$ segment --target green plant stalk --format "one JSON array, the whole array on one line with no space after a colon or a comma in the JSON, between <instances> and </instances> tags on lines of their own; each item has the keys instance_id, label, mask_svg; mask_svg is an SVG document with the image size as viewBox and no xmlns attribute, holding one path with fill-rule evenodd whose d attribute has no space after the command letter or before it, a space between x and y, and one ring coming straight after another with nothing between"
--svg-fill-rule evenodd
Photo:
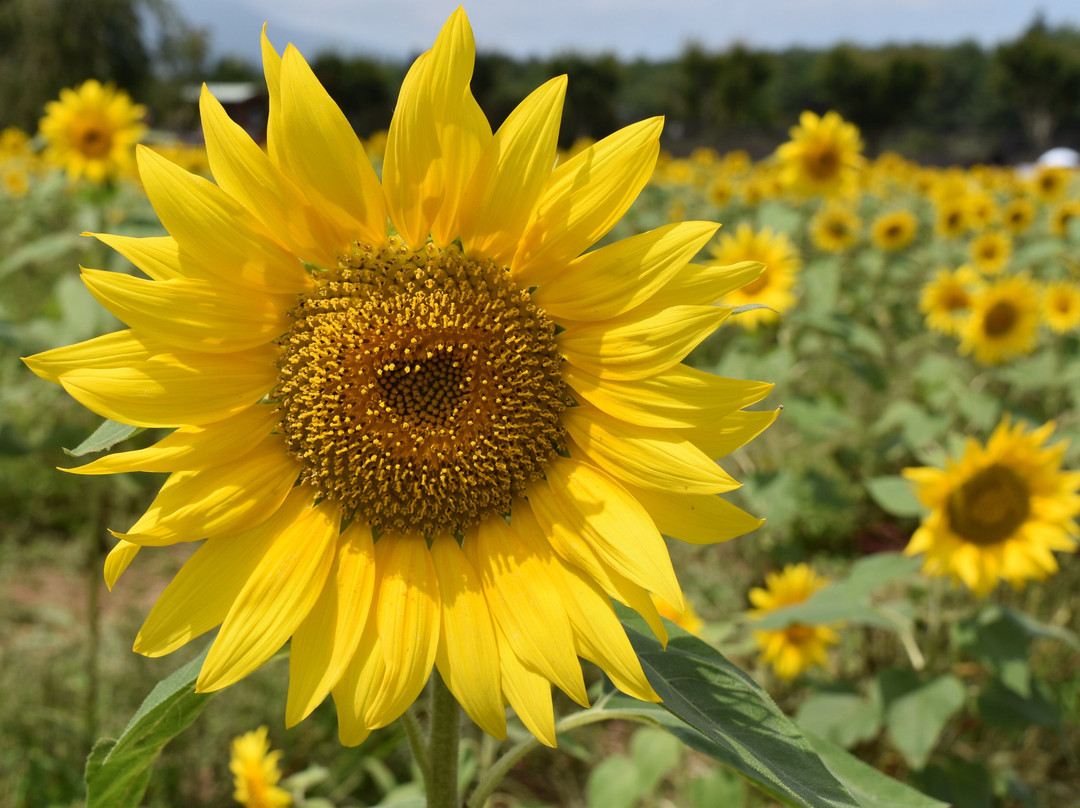
<instances>
[{"instance_id":1,"label":"green plant stalk","mask_svg":"<svg viewBox=\"0 0 1080 808\"><path fill-rule=\"evenodd\" d=\"M438 672L434 671L431 678L431 716L428 746L428 756L430 776L426 784L426 803L429 808L458 808L458 773L460 729L460 708L456 699L446 686Z\"/></svg>"},{"instance_id":2,"label":"green plant stalk","mask_svg":"<svg viewBox=\"0 0 1080 808\"><path fill-rule=\"evenodd\" d=\"M401 717L402 726L408 742L426 789L429 789L431 778L431 770L426 739L425 738L418 719L415 714L415 705L412 705Z\"/></svg>"}]
</instances>

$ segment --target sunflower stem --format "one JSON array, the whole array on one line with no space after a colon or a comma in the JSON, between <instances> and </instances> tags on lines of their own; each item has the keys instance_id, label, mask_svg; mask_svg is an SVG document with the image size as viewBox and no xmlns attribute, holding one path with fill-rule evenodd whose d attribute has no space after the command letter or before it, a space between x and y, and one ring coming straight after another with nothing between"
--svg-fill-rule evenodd
<instances>
[{"instance_id":1,"label":"sunflower stem","mask_svg":"<svg viewBox=\"0 0 1080 808\"><path fill-rule=\"evenodd\" d=\"M401 717L402 726L426 788L430 785L431 777L431 770L426 739L421 728L420 723L414 712L415 707L410 707Z\"/></svg>"},{"instance_id":2,"label":"sunflower stem","mask_svg":"<svg viewBox=\"0 0 1080 808\"><path fill-rule=\"evenodd\" d=\"M431 678L431 720L429 738L428 757L430 764L430 776L426 782L427 808L459 808L458 787L458 768L460 729L460 709L456 699L446 686L438 672L434 671Z\"/></svg>"}]
</instances>

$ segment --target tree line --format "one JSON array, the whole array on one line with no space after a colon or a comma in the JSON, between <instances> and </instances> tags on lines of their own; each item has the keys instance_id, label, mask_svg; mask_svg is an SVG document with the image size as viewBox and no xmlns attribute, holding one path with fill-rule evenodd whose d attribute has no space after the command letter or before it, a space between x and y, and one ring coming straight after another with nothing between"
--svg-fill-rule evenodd
<instances>
[{"instance_id":1,"label":"tree line","mask_svg":"<svg viewBox=\"0 0 1080 808\"><path fill-rule=\"evenodd\" d=\"M522 60L498 53L478 53L473 82L473 94L496 126L528 92L553 75L567 73L569 80L561 137L564 147L581 137L600 137L633 120L661 113L667 117L665 146L679 154L701 145L720 149L743 148L760 158L782 141L802 110L836 110L861 128L870 154L893 148L908 157L934 163L1010 162L1032 158L1053 145L1080 145L1080 30L1067 26L1050 26L1038 17L1013 40L987 49L971 41L946 46L910 45L867 48L844 42L828 49L764 50L738 45L719 51L689 43L678 57L664 61L622 61L611 55L560 54L551 58ZM0 127L14 125L33 131L46 101L88 77L114 81L151 109L154 126L182 133L197 128L196 114L181 88L203 81L263 81L260 68L233 57L210 62L207 32L191 26L164 0L0 0ZM313 57L311 66L362 136L387 127L406 64L337 53L320 53Z\"/></svg>"}]
</instances>

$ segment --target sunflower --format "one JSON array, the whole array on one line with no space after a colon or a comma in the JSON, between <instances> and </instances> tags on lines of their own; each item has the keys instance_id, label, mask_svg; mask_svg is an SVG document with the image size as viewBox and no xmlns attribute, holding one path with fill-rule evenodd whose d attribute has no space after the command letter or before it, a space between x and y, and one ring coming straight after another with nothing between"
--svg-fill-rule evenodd
<instances>
[{"instance_id":1,"label":"sunflower","mask_svg":"<svg viewBox=\"0 0 1080 808\"><path fill-rule=\"evenodd\" d=\"M1080 220L1080 200L1067 200L1055 206L1050 214L1049 226L1051 233L1060 238L1065 238L1069 236L1072 223Z\"/></svg>"},{"instance_id":2,"label":"sunflower","mask_svg":"<svg viewBox=\"0 0 1080 808\"><path fill-rule=\"evenodd\" d=\"M960 352L964 354L973 353L977 363L985 365L999 364L1019 355L1030 353L1035 347L1040 319L1040 303L1037 287L1024 275L1017 275L988 284L975 294L971 304L971 314L961 332Z\"/></svg>"},{"instance_id":3,"label":"sunflower","mask_svg":"<svg viewBox=\"0 0 1080 808\"><path fill-rule=\"evenodd\" d=\"M133 148L147 130L140 121L146 116L146 108L140 104L134 104L126 92L91 79L74 89L62 89L59 100L46 103L46 114L39 123L39 130L46 142L45 158L65 169L71 182L83 177L96 184L102 184L129 170L133 162Z\"/></svg>"},{"instance_id":4,"label":"sunflower","mask_svg":"<svg viewBox=\"0 0 1080 808\"><path fill-rule=\"evenodd\" d=\"M796 300L793 290L801 267L801 261L794 246L786 234L773 232L769 227L756 232L748 223L739 224L735 234L724 234L712 251L713 258L722 265L739 265L745 262L759 262L765 265L764 271L748 284L733 290L723 298L723 304L734 307L757 304L769 308L758 308L741 312L735 320L745 328L753 330L760 324L776 321L781 313L793 306Z\"/></svg>"},{"instance_id":5,"label":"sunflower","mask_svg":"<svg viewBox=\"0 0 1080 808\"><path fill-rule=\"evenodd\" d=\"M969 245L969 253L971 261L975 268L984 274L997 274L1003 271L1012 253L1012 239L1002 231L994 230L988 230L973 238Z\"/></svg>"},{"instance_id":6,"label":"sunflower","mask_svg":"<svg viewBox=\"0 0 1080 808\"><path fill-rule=\"evenodd\" d=\"M1031 187L1036 197L1044 203L1061 201L1065 196L1072 177L1072 169L1060 166L1039 166L1031 179Z\"/></svg>"},{"instance_id":7,"label":"sunflower","mask_svg":"<svg viewBox=\"0 0 1080 808\"><path fill-rule=\"evenodd\" d=\"M195 685L201 693L225 687L255 670L291 639L286 723L295 725L332 692L342 741L352 746L398 717L418 697L433 668L479 727L504 738L507 702L542 742L555 744L551 683L582 704L588 701L578 656L598 663L621 690L640 699L657 701L608 597L638 610L662 639L666 636L649 592L680 608L684 600L661 534L703 545L745 533L761 523L716 495L739 485L714 462L767 427L776 413L742 411L769 393L769 384L717 378L680 363L731 311L711 304L761 274L761 265L705 266L688 263L718 229L708 221L673 224L589 251L623 215L648 180L659 150L660 118L628 126L554 166L566 77L554 78L529 95L494 134L469 90L475 51L471 29L460 7L404 79L387 139L381 182L346 119L292 45L280 56L263 33L262 47L271 109L265 153L204 89L200 103L208 157L216 185L141 147L137 155L143 183L169 237L98 236L143 269L152 280L86 269L86 286L131 328L29 358L31 368L101 415L138 426L176 428L154 446L96 459L77 473L172 472L148 510L120 539L105 563L110 588L141 547L206 539L160 596L136 638L135 650L155 658L220 625Z\"/></svg>"},{"instance_id":8,"label":"sunflower","mask_svg":"<svg viewBox=\"0 0 1080 808\"><path fill-rule=\"evenodd\" d=\"M1064 333L1076 330L1080 323L1080 290L1075 283L1068 281L1058 281L1046 285L1043 294L1044 309L1043 314L1045 320L1050 329L1057 333Z\"/></svg>"},{"instance_id":9,"label":"sunflower","mask_svg":"<svg viewBox=\"0 0 1080 808\"><path fill-rule=\"evenodd\" d=\"M927 327L931 330L947 336L958 336L969 317L975 291L980 283L979 274L966 265L952 271L942 268L936 273L935 278L924 286L920 298L920 310L925 315Z\"/></svg>"},{"instance_id":10,"label":"sunflower","mask_svg":"<svg viewBox=\"0 0 1080 808\"><path fill-rule=\"evenodd\" d=\"M787 682L812 667L825 665L828 646L835 644L840 640L834 626L793 623L781 629L755 630L753 636L765 662L770 664L777 676ZM803 602L816 592L829 584L829 579L819 575L805 563L787 565L781 572L772 572L767 575L765 588L752 588L748 595L754 608L750 612L752 618L760 618L780 608Z\"/></svg>"},{"instance_id":11,"label":"sunflower","mask_svg":"<svg viewBox=\"0 0 1080 808\"><path fill-rule=\"evenodd\" d=\"M287 808L293 803L289 793L276 785L280 778L279 761L283 752L270 750L267 727L263 726L256 730L237 737L232 741L230 749L230 770L234 777L234 799L246 808Z\"/></svg>"},{"instance_id":12,"label":"sunflower","mask_svg":"<svg viewBox=\"0 0 1080 808\"><path fill-rule=\"evenodd\" d=\"M850 248L857 243L862 223L861 219L851 210L844 206L831 204L824 207L813 216L809 226L811 238L816 247L825 252L838 253Z\"/></svg>"},{"instance_id":13,"label":"sunflower","mask_svg":"<svg viewBox=\"0 0 1080 808\"><path fill-rule=\"evenodd\" d=\"M700 636L705 623L697 613L692 603L688 599L684 603L684 608L678 611L660 597L654 593L652 599L660 615L689 633Z\"/></svg>"},{"instance_id":14,"label":"sunflower","mask_svg":"<svg viewBox=\"0 0 1080 808\"><path fill-rule=\"evenodd\" d=\"M936 206L935 231L939 237L947 239L957 238L963 235L970 227L966 197L962 196L952 196L939 201Z\"/></svg>"},{"instance_id":15,"label":"sunflower","mask_svg":"<svg viewBox=\"0 0 1080 808\"><path fill-rule=\"evenodd\" d=\"M1015 235L1023 234L1031 227L1036 215L1036 208L1032 201L1025 197L1016 197L1008 202L1002 210L1002 221L1005 228Z\"/></svg>"},{"instance_id":16,"label":"sunflower","mask_svg":"<svg viewBox=\"0 0 1080 808\"><path fill-rule=\"evenodd\" d=\"M915 216L907 210L900 210L879 215L872 224L871 237L875 245L886 251L896 251L908 246L913 240L917 230L917 222Z\"/></svg>"},{"instance_id":17,"label":"sunflower","mask_svg":"<svg viewBox=\"0 0 1080 808\"><path fill-rule=\"evenodd\" d=\"M798 124L790 129L791 141L780 146L776 154L782 165L781 179L785 187L802 196L837 195L854 189L858 173L865 161L861 154L863 147L858 128L854 124L844 121L838 113L831 111L820 117L813 112L803 111Z\"/></svg>"},{"instance_id":18,"label":"sunflower","mask_svg":"<svg viewBox=\"0 0 1080 808\"><path fill-rule=\"evenodd\" d=\"M1054 430L1053 422L1029 431L1006 416L994 431L985 447L970 438L960 460L949 459L945 469L922 467L905 469L902 474L914 484L917 497L929 511L905 550L906 555L925 554L923 571L930 576L946 576L962 583L979 596L987 595L1001 579L1018 588L1029 580L1043 580L1058 569L1053 551L1075 552L1076 516L1080 511L1080 497L1075 493L1080 483L1080 473L1061 470L1065 443L1044 446Z\"/></svg>"}]
</instances>

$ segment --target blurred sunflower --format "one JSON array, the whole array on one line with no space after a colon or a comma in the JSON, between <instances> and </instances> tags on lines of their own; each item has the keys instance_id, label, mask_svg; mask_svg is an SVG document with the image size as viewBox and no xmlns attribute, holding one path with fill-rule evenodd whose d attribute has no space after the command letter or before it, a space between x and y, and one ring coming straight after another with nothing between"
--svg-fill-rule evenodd
<instances>
[{"instance_id":1,"label":"blurred sunflower","mask_svg":"<svg viewBox=\"0 0 1080 808\"><path fill-rule=\"evenodd\" d=\"M263 726L256 730L237 737L232 741L230 749L230 770L234 777L234 799L246 808L287 808L293 803L289 793L277 786L280 776L279 763L282 751L270 751L267 726Z\"/></svg>"},{"instance_id":2,"label":"blurred sunflower","mask_svg":"<svg viewBox=\"0 0 1080 808\"><path fill-rule=\"evenodd\" d=\"M969 229L969 222L966 202L964 196L953 196L941 200L936 204L935 231L939 237L947 239L959 238Z\"/></svg>"},{"instance_id":3,"label":"blurred sunflower","mask_svg":"<svg viewBox=\"0 0 1080 808\"><path fill-rule=\"evenodd\" d=\"M953 271L946 269L940 269L932 280L923 287L920 298L920 311L925 315L927 326L931 330L947 336L955 336L959 335L970 314L974 294L980 283L980 276L970 267L965 265Z\"/></svg>"},{"instance_id":4,"label":"blurred sunflower","mask_svg":"<svg viewBox=\"0 0 1080 808\"><path fill-rule=\"evenodd\" d=\"M999 211L995 200L986 190L970 193L965 199L965 204L967 211L967 219L970 227L975 230L980 230L990 225L997 219Z\"/></svg>"},{"instance_id":5,"label":"blurred sunflower","mask_svg":"<svg viewBox=\"0 0 1080 808\"><path fill-rule=\"evenodd\" d=\"M1031 227L1036 215L1036 208L1033 202L1025 197L1016 197L1008 202L1002 210L1002 221L1005 228L1015 235L1023 234Z\"/></svg>"},{"instance_id":6,"label":"blurred sunflower","mask_svg":"<svg viewBox=\"0 0 1080 808\"><path fill-rule=\"evenodd\" d=\"M1067 238L1070 234L1070 228L1073 222L1080 220L1080 200L1067 200L1055 206L1050 213L1049 226L1051 233L1060 238Z\"/></svg>"},{"instance_id":7,"label":"blurred sunflower","mask_svg":"<svg viewBox=\"0 0 1080 808\"><path fill-rule=\"evenodd\" d=\"M1050 329L1057 333L1064 333L1076 330L1080 323L1080 289L1075 282L1068 281L1058 281L1046 285L1043 294L1044 311L1043 316Z\"/></svg>"},{"instance_id":8,"label":"blurred sunflower","mask_svg":"<svg viewBox=\"0 0 1080 808\"><path fill-rule=\"evenodd\" d=\"M996 230L987 230L973 238L969 245L969 253L970 259L975 269L984 274L997 274L1003 271L1012 253L1012 240L1006 233Z\"/></svg>"},{"instance_id":9,"label":"blurred sunflower","mask_svg":"<svg viewBox=\"0 0 1080 808\"><path fill-rule=\"evenodd\" d=\"M828 647L840 641L834 625L812 625L793 623L781 629L758 630L752 631L755 642L761 651L763 660L770 665L779 678L789 681L810 668L825 665ZM829 579L818 574L806 563L786 565L782 571L768 573L765 588L752 588L748 596L754 608L750 610L751 617L758 619L780 608L803 602L816 592L829 584Z\"/></svg>"},{"instance_id":10,"label":"blurred sunflower","mask_svg":"<svg viewBox=\"0 0 1080 808\"><path fill-rule=\"evenodd\" d=\"M1080 483L1080 473L1061 470L1065 443L1044 446L1055 428L1052 422L1030 431L1004 417L985 447L970 438L960 459L949 458L945 469L922 467L903 469L903 475L914 484L917 497L929 511L904 551L908 555L925 554L924 573L933 576L947 576L963 584L978 596L987 595L1001 579L1018 588L1029 580L1042 580L1059 569L1053 551L1075 552L1077 526L1074 520L1080 509L1080 497L1075 493Z\"/></svg>"},{"instance_id":11,"label":"blurred sunflower","mask_svg":"<svg viewBox=\"0 0 1080 808\"><path fill-rule=\"evenodd\" d=\"M961 332L960 353L973 354L975 361L984 365L999 364L1017 356L1032 352L1035 346L1041 314L1040 299L1037 287L1024 275L1018 275L987 284L976 293L971 305L971 314Z\"/></svg>"},{"instance_id":12,"label":"blurred sunflower","mask_svg":"<svg viewBox=\"0 0 1080 808\"><path fill-rule=\"evenodd\" d=\"M749 224L742 223L733 234L724 234L710 252L720 265L738 265L748 262L765 264L765 268L756 279L727 294L722 301L723 305L735 307L756 304L769 307L741 312L735 319L742 327L752 330L760 324L776 321L780 314L795 304L796 298L793 290L801 267L801 261L795 247L785 233L775 233L769 227L756 232Z\"/></svg>"},{"instance_id":13,"label":"blurred sunflower","mask_svg":"<svg viewBox=\"0 0 1080 808\"><path fill-rule=\"evenodd\" d=\"M39 123L39 130L46 142L45 158L54 164L65 169L69 180L75 181L83 177L95 184L103 184L130 170L133 166L134 146L147 131L141 120L146 116L146 108L140 104L134 104L127 92L91 79L74 89L61 89L60 99L46 104L46 114Z\"/></svg>"},{"instance_id":14,"label":"blurred sunflower","mask_svg":"<svg viewBox=\"0 0 1080 808\"><path fill-rule=\"evenodd\" d=\"M1042 166L1037 168L1031 179L1031 187L1036 197L1044 203L1058 202L1065 197L1072 178L1072 170L1061 166Z\"/></svg>"},{"instance_id":15,"label":"blurred sunflower","mask_svg":"<svg viewBox=\"0 0 1080 808\"><path fill-rule=\"evenodd\" d=\"M914 239L917 229L917 221L913 213L906 210L900 210L879 215L872 224L871 235L874 244L884 251L896 251L909 245Z\"/></svg>"},{"instance_id":16,"label":"blurred sunflower","mask_svg":"<svg viewBox=\"0 0 1080 808\"><path fill-rule=\"evenodd\" d=\"M281 55L262 37L271 112L265 153L203 88L201 110L208 158L217 186L142 148L138 155L143 184L170 237L145 239L99 235L153 278L85 270L87 287L131 329L30 357L26 364L101 415L136 426L177 428L152 447L103 457L76 472L171 471L150 509L120 539L105 563L110 588L141 547L206 539L157 600L135 642L137 652L159 657L220 625L196 684L204 693L243 679L290 641L287 725L298 723L332 692L342 741L352 746L395 719L417 698L434 668L477 725L504 738L506 702L543 743L555 744L551 684L588 703L578 656L598 663L621 690L643 700L657 700L608 598L637 609L663 640L664 630L649 592L681 609L684 600L661 534L705 545L745 533L761 522L716 496L739 485L714 462L767 427L776 413L741 410L766 395L772 385L713 377L679 363L731 313L711 304L761 274L760 264L724 267L689 264L718 228L708 221L670 225L586 252L613 227L648 181L659 150L660 118L628 126L553 168L566 78L553 78L525 99L494 134L470 92L475 40L460 7L405 77L388 134L380 183L349 123L292 45Z\"/></svg>"},{"instance_id":17,"label":"blurred sunflower","mask_svg":"<svg viewBox=\"0 0 1080 808\"><path fill-rule=\"evenodd\" d=\"M862 223L861 219L848 207L831 204L824 207L813 216L809 226L811 238L815 246L824 252L839 253L852 247L857 243Z\"/></svg>"},{"instance_id":18,"label":"blurred sunflower","mask_svg":"<svg viewBox=\"0 0 1080 808\"><path fill-rule=\"evenodd\" d=\"M854 124L844 121L838 113L831 111L820 117L813 112L803 111L798 124L790 129L791 140L778 148L777 156L781 163L781 181L785 187L802 196L830 196L844 193L855 188L857 176L865 161L861 154L863 145L858 129Z\"/></svg>"}]
</instances>

